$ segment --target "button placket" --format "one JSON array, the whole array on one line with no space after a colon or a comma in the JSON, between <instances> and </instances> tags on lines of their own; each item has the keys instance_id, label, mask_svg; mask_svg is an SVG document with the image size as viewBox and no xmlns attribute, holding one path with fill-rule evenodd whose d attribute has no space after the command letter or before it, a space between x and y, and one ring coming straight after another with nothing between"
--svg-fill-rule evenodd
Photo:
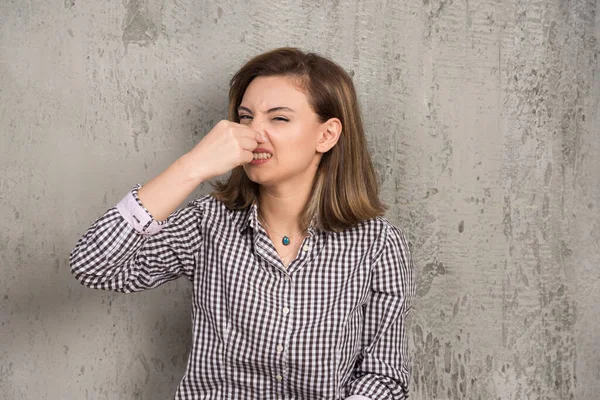
<instances>
[{"instance_id":1,"label":"button placket","mask_svg":"<svg viewBox=\"0 0 600 400\"><path fill-rule=\"evenodd\" d=\"M279 367L279 373L274 377L278 383L285 383L284 378L288 372L287 351L286 351L290 328L290 322L287 316L290 311L287 299L289 298L291 291L291 285L292 279L287 271L283 273L283 283L281 292L281 303L279 303L284 305L280 309L283 315L280 319L281 333L279 336L279 340L276 345L275 349Z\"/></svg>"},{"instance_id":2,"label":"button placket","mask_svg":"<svg viewBox=\"0 0 600 400\"><path fill-rule=\"evenodd\" d=\"M292 277L286 272L283 278L284 280L280 309L280 325L282 328L282 333L279 342L277 342L275 349L277 357L281 367L278 376L282 376L281 380L276 377L278 381L285 383L285 378L288 373L288 362L290 347L289 341L291 336L292 323L291 316L291 311L293 294Z\"/></svg>"}]
</instances>

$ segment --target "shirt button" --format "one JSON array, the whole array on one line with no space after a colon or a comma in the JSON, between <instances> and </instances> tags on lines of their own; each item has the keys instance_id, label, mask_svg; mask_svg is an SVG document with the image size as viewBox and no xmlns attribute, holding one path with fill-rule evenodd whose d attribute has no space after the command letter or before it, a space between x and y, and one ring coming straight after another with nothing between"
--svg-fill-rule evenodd
<instances>
[{"instance_id":1,"label":"shirt button","mask_svg":"<svg viewBox=\"0 0 600 400\"><path fill-rule=\"evenodd\" d=\"M275 378L279 381L282 381L283 379L283 377L282 376L278 374Z\"/></svg>"},{"instance_id":2,"label":"shirt button","mask_svg":"<svg viewBox=\"0 0 600 400\"><path fill-rule=\"evenodd\" d=\"M277 346L277 352L281 353L281 351L282 353L284 349L283 345L279 344Z\"/></svg>"},{"instance_id":3,"label":"shirt button","mask_svg":"<svg viewBox=\"0 0 600 400\"><path fill-rule=\"evenodd\" d=\"M303 251L306 252L310 251L309 250L309 245L307 244L306 243L303 247Z\"/></svg>"},{"instance_id":4,"label":"shirt button","mask_svg":"<svg viewBox=\"0 0 600 400\"><path fill-rule=\"evenodd\" d=\"M290 311L291 310L287 307L284 307L283 310L282 309L284 315L288 315Z\"/></svg>"},{"instance_id":5,"label":"shirt button","mask_svg":"<svg viewBox=\"0 0 600 400\"><path fill-rule=\"evenodd\" d=\"M291 277L288 275L286 275L284 279L285 279L286 282L290 282L291 281Z\"/></svg>"}]
</instances>

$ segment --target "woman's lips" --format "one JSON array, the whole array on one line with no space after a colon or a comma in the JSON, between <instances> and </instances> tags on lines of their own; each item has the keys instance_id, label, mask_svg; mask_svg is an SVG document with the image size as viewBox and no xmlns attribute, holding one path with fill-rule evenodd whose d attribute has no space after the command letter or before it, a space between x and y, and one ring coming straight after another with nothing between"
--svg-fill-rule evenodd
<instances>
[{"instance_id":1,"label":"woman's lips","mask_svg":"<svg viewBox=\"0 0 600 400\"><path fill-rule=\"evenodd\" d=\"M263 148L255 148L257 149L253 150L253 153L257 154L260 153L267 153L272 155L273 153L273 152L267 149Z\"/></svg>"},{"instance_id":2,"label":"woman's lips","mask_svg":"<svg viewBox=\"0 0 600 400\"><path fill-rule=\"evenodd\" d=\"M255 155L259 154L261 158L256 158L251 161L250 164L254 165L258 165L263 164L270 160L272 157L272 153L270 150L262 148L256 148L253 152L254 156Z\"/></svg>"}]
</instances>

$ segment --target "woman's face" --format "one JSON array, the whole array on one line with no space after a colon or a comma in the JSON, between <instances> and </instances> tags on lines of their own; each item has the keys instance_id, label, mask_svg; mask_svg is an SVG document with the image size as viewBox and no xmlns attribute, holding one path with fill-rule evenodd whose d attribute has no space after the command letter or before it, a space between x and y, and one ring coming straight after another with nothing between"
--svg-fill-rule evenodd
<instances>
[{"instance_id":1,"label":"woman's face","mask_svg":"<svg viewBox=\"0 0 600 400\"><path fill-rule=\"evenodd\" d=\"M262 133L269 139L267 143L260 144L258 149L263 149L272 154L268 161L256 164L250 163L243 166L246 173L251 180L265 186L284 183L289 183L293 185L312 184L321 156L319 143L322 131L326 128L312 109L305 94L298 88L290 78L280 76L256 77L246 89L238 111L241 124L245 124Z\"/></svg>"}]
</instances>

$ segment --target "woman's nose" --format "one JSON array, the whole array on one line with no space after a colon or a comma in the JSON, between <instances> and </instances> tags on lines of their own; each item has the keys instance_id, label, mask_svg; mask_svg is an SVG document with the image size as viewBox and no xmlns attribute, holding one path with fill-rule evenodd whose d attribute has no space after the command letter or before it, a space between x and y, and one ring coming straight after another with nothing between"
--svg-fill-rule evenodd
<instances>
[{"instance_id":1,"label":"woman's nose","mask_svg":"<svg viewBox=\"0 0 600 400\"><path fill-rule=\"evenodd\" d=\"M263 129L264 129L264 123L266 120L266 118L262 117L254 117L253 119L252 117L251 127L256 130Z\"/></svg>"},{"instance_id":2,"label":"woman's nose","mask_svg":"<svg viewBox=\"0 0 600 400\"><path fill-rule=\"evenodd\" d=\"M267 127L267 124L269 120L267 116L263 118L253 118L251 123L251 127L256 130L265 131Z\"/></svg>"},{"instance_id":3,"label":"woman's nose","mask_svg":"<svg viewBox=\"0 0 600 400\"><path fill-rule=\"evenodd\" d=\"M253 118L250 124L250 127L254 130L260 133L266 141L268 141L268 137L266 127L266 123L264 122L268 121L268 118L264 118L260 119L255 117L256 118Z\"/></svg>"}]
</instances>

